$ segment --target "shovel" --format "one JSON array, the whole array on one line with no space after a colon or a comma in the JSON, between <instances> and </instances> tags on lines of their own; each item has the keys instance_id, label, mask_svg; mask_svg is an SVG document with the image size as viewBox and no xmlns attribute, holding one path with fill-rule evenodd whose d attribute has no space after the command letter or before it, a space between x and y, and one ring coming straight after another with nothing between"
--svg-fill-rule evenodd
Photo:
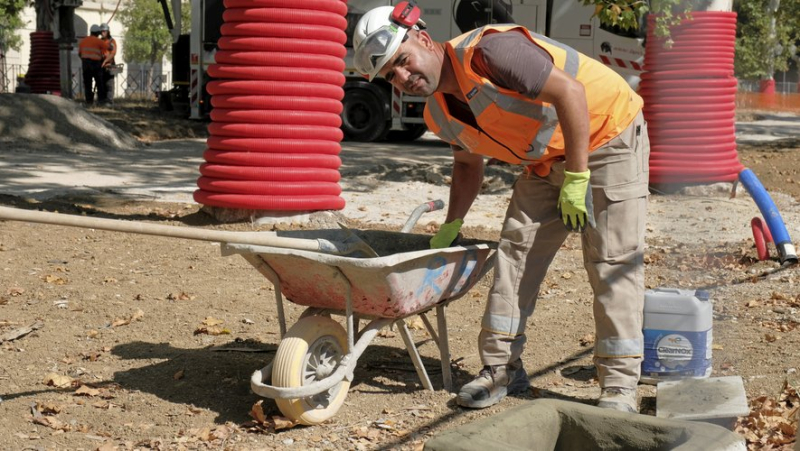
<instances>
[{"instance_id":1,"label":"shovel","mask_svg":"<svg viewBox=\"0 0 800 451\"><path fill-rule=\"evenodd\" d=\"M87 217L18 209L0 206L0 219L75 227L91 228L110 231L180 238L186 239L266 246L319 252L337 255L358 255L377 256L374 250L354 233L350 232L344 241L336 242L324 239L314 239L279 237L275 232L240 232L212 230L152 224L139 222Z\"/></svg>"}]
</instances>

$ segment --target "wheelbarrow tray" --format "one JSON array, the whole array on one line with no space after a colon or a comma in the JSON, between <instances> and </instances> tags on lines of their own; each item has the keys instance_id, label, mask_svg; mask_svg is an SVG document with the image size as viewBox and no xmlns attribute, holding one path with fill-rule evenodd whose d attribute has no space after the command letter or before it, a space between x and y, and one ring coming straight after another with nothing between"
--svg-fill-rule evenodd
<instances>
[{"instance_id":1,"label":"wheelbarrow tray","mask_svg":"<svg viewBox=\"0 0 800 451\"><path fill-rule=\"evenodd\" d=\"M462 240L459 246L442 249L430 249L430 236L388 231L371 231L351 230L368 244L380 255L374 258L359 258L272 247L235 244L223 244L223 255L240 254L264 274L290 302L308 307L344 311L349 293L352 300L352 312L366 318L401 318L426 311L438 304L453 301L467 292L493 267L496 243L476 240ZM348 232L340 229L323 229L319 230L278 232L280 236L338 241L345 240ZM262 270L265 265L271 270Z\"/></svg>"}]
</instances>

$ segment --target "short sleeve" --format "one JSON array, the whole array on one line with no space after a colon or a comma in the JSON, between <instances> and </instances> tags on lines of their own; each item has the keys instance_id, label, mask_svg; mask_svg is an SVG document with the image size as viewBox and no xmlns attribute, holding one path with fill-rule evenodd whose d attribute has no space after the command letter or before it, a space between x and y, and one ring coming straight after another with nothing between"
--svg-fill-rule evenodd
<instances>
[{"instance_id":1,"label":"short sleeve","mask_svg":"<svg viewBox=\"0 0 800 451\"><path fill-rule=\"evenodd\" d=\"M479 75L491 81L498 86L524 94L535 99L540 93L553 67L553 63L549 54L521 33L511 31L500 33L492 33L483 36L476 47L475 55L472 60L472 69Z\"/></svg>"}]
</instances>

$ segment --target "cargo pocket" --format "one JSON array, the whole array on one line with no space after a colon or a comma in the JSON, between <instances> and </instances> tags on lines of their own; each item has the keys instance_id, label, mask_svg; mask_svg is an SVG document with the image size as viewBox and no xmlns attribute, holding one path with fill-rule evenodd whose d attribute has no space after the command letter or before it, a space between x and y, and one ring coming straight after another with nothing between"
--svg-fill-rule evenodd
<instances>
[{"instance_id":1,"label":"cargo pocket","mask_svg":"<svg viewBox=\"0 0 800 451\"><path fill-rule=\"evenodd\" d=\"M602 188L607 202L606 217L606 251L608 257L617 257L635 251L643 240L643 234L646 218L647 198L649 192L647 183L636 183Z\"/></svg>"}]
</instances>

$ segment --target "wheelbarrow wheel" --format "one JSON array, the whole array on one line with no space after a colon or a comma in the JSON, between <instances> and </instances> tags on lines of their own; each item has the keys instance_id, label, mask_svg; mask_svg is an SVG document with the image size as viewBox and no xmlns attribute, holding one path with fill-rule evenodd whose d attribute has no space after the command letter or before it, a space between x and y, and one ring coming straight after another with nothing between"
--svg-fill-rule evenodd
<instances>
[{"instance_id":1,"label":"wheelbarrow wheel","mask_svg":"<svg viewBox=\"0 0 800 451\"><path fill-rule=\"evenodd\" d=\"M328 316L308 316L300 319L291 327L279 345L273 366L272 375L273 384L277 387L299 387L324 379L334 372L347 351L347 334L343 327ZM321 423L333 417L344 403L350 383L344 379L340 383L325 392L305 398L289 399L276 399L276 403L285 417L305 425L313 425Z\"/></svg>"}]
</instances>

